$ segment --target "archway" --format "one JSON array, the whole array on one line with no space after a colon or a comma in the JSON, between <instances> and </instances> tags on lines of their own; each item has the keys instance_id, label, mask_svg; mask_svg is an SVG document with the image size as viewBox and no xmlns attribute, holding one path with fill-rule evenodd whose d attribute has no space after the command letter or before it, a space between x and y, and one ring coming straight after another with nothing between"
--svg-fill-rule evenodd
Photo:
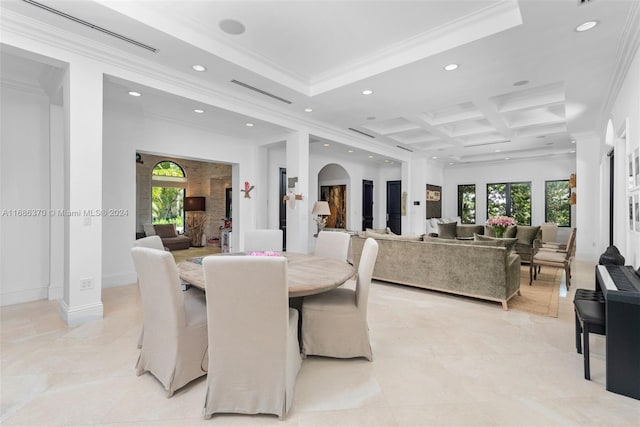
<instances>
[{"instance_id":1,"label":"archway","mask_svg":"<svg viewBox=\"0 0 640 427\"><path fill-rule=\"evenodd\" d=\"M347 210L348 200L347 195L350 191L349 185L350 183L350 176L344 167L334 163L331 163L324 166L318 173L318 188L319 200L328 201L331 214L327 219L326 228L333 228L348 229Z\"/></svg>"}]
</instances>

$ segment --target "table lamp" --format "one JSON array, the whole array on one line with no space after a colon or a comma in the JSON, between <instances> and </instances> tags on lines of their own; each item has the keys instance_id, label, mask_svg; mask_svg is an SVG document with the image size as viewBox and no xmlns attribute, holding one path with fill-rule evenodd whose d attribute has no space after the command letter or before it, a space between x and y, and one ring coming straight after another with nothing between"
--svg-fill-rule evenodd
<instances>
[{"instance_id":1,"label":"table lamp","mask_svg":"<svg viewBox=\"0 0 640 427\"><path fill-rule=\"evenodd\" d=\"M312 214L317 215L316 221L317 223L317 232L319 233L326 225L326 216L332 215L327 201L316 201L312 210Z\"/></svg>"}]
</instances>

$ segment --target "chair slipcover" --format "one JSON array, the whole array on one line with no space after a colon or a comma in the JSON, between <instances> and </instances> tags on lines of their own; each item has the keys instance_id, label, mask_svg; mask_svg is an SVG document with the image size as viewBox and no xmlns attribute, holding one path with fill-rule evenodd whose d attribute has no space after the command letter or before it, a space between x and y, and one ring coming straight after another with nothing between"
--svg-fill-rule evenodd
<instances>
[{"instance_id":1,"label":"chair slipcover","mask_svg":"<svg viewBox=\"0 0 640 427\"><path fill-rule=\"evenodd\" d=\"M347 261L349 255L350 241L350 236L348 233L340 232L333 232L321 231L317 237L314 255L322 257L337 259L343 261Z\"/></svg>"},{"instance_id":2,"label":"chair slipcover","mask_svg":"<svg viewBox=\"0 0 640 427\"><path fill-rule=\"evenodd\" d=\"M574 227L570 233L568 242L565 250L543 250L538 247L538 241L534 242L532 261L529 268L530 276L530 286L535 278L537 278L537 273L540 266L544 265L548 266L564 268L565 272L567 290L570 286L571 270L570 265L573 254L573 250L575 243L576 230Z\"/></svg>"},{"instance_id":3,"label":"chair slipcover","mask_svg":"<svg viewBox=\"0 0 640 427\"><path fill-rule=\"evenodd\" d=\"M204 414L205 418L210 418L214 413L275 414L284 419L292 403L295 380L301 364L298 336L298 312L288 306L287 262L284 257L226 256L208 256L203 261L209 326L210 358Z\"/></svg>"},{"instance_id":4,"label":"chair slipcover","mask_svg":"<svg viewBox=\"0 0 640 427\"><path fill-rule=\"evenodd\" d=\"M139 282L142 299L144 332L141 351L136 367L138 376L147 371L154 375L163 385L169 398L178 389L195 379L206 374L207 344L207 325L205 296L201 293L181 291L177 268L173 257L169 252L135 246L131 251Z\"/></svg>"},{"instance_id":5,"label":"chair slipcover","mask_svg":"<svg viewBox=\"0 0 640 427\"><path fill-rule=\"evenodd\" d=\"M545 223L540 226L542 242L546 243L550 243L552 244L556 242L558 227L555 223Z\"/></svg>"},{"instance_id":6,"label":"chair slipcover","mask_svg":"<svg viewBox=\"0 0 640 427\"><path fill-rule=\"evenodd\" d=\"M135 240L133 246L136 247L144 247L163 251L165 248L160 237L156 235L153 235L146 237Z\"/></svg>"},{"instance_id":7,"label":"chair slipcover","mask_svg":"<svg viewBox=\"0 0 640 427\"><path fill-rule=\"evenodd\" d=\"M364 357L372 361L372 353L369 338L367 319L367 308L369 291L373 271L378 251L378 244L373 238L369 238L365 241L359 266L355 290L341 287L325 293L304 297L302 312L303 317L302 324L303 357L310 355L316 355L341 358Z\"/></svg>"},{"instance_id":8,"label":"chair slipcover","mask_svg":"<svg viewBox=\"0 0 640 427\"><path fill-rule=\"evenodd\" d=\"M270 251L281 252L283 247L283 234L282 230L270 229L260 229L256 230L249 230L245 232L244 243L244 252L265 251Z\"/></svg>"},{"instance_id":9,"label":"chair slipcover","mask_svg":"<svg viewBox=\"0 0 640 427\"><path fill-rule=\"evenodd\" d=\"M143 247L160 250L165 250L162 241L160 237L156 235L150 235L150 236L135 240L133 246L134 247ZM138 348L142 347L143 336L144 334L144 329L142 329L138 342Z\"/></svg>"}]
</instances>

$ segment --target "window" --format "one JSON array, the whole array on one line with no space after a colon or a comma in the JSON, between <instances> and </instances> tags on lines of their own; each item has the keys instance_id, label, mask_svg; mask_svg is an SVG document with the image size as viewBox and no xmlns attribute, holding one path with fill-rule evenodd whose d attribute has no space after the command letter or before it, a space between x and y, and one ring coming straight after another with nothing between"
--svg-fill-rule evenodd
<instances>
[{"instance_id":1,"label":"window","mask_svg":"<svg viewBox=\"0 0 640 427\"><path fill-rule=\"evenodd\" d=\"M176 163L169 161L162 161L156 165L152 171L152 224L159 224L174 223L178 232L182 233L184 229L184 214L183 203L185 192L186 177L183 169Z\"/></svg>"},{"instance_id":2,"label":"window","mask_svg":"<svg viewBox=\"0 0 640 427\"><path fill-rule=\"evenodd\" d=\"M475 184L469 184L467 185L458 185L458 216L460 216L462 224L476 224L476 193Z\"/></svg>"},{"instance_id":3,"label":"window","mask_svg":"<svg viewBox=\"0 0 640 427\"><path fill-rule=\"evenodd\" d=\"M518 183L497 183L487 184L487 218L498 215L504 215L513 217L517 224L524 225L531 225L531 182L520 182Z\"/></svg>"},{"instance_id":4,"label":"window","mask_svg":"<svg viewBox=\"0 0 640 427\"><path fill-rule=\"evenodd\" d=\"M569 180L545 181L545 222L550 222L562 227L571 227L571 214L570 203L569 203L571 191L569 185Z\"/></svg>"}]
</instances>

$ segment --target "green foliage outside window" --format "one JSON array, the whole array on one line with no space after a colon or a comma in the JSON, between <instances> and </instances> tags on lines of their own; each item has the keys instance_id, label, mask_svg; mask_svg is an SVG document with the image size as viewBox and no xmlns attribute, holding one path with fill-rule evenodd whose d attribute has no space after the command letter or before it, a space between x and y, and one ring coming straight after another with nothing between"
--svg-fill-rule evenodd
<instances>
[{"instance_id":1,"label":"green foliage outside window","mask_svg":"<svg viewBox=\"0 0 640 427\"><path fill-rule=\"evenodd\" d=\"M476 193L474 184L470 184L468 185L458 185L458 214L461 218L461 224L476 224Z\"/></svg>"},{"instance_id":2,"label":"green foliage outside window","mask_svg":"<svg viewBox=\"0 0 640 427\"><path fill-rule=\"evenodd\" d=\"M531 225L531 185L528 181L518 183L501 183L487 184L487 217L502 215L513 217L517 224L524 225Z\"/></svg>"},{"instance_id":3,"label":"green foliage outside window","mask_svg":"<svg viewBox=\"0 0 640 427\"><path fill-rule=\"evenodd\" d=\"M560 226L568 227L571 226L571 212L569 200L571 192L568 180L558 180L554 181L545 181L545 222L549 222L554 223Z\"/></svg>"},{"instance_id":4,"label":"green foliage outside window","mask_svg":"<svg viewBox=\"0 0 640 427\"><path fill-rule=\"evenodd\" d=\"M169 161L164 161L157 164L152 171L153 177L163 177L159 179L154 178L154 183L159 184L152 187L152 224L163 224L172 223L176 224L176 229L181 233L184 229L184 211L183 206L184 192L184 188L175 186L176 179L183 179L185 176L183 169L176 163Z\"/></svg>"}]
</instances>

